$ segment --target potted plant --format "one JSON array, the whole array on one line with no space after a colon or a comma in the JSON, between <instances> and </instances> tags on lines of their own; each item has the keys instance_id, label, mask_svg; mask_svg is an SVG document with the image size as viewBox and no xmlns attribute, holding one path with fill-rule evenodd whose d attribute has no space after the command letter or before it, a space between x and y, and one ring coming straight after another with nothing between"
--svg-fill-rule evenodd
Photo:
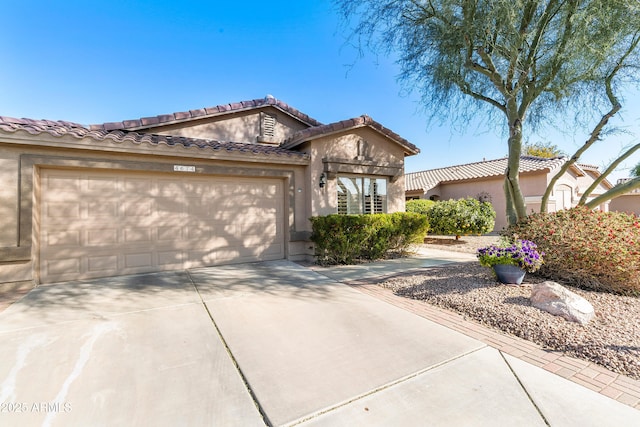
<instances>
[{"instance_id":1,"label":"potted plant","mask_svg":"<svg viewBox=\"0 0 640 427\"><path fill-rule=\"evenodd\" d=\"M509 243L503 243L496 245L491 245L477 250L477 256L481 265L487 267L492 267L498 279L501 283L521 285L526 272L535 272L542 266L544 253L537 250L537 246L533 241L516 239Z\"/></svg>"}]
</instances>

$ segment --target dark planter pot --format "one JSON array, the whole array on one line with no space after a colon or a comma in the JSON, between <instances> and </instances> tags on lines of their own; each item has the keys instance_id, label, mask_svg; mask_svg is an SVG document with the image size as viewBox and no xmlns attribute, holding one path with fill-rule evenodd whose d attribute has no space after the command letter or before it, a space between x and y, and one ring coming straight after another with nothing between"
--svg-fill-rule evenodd
<instances>
[{"instance_id":1,"label":"dark planter pot","mask_svg":"<svg viewBox=\"0 0 640 427\"><path fill-rule=\"evenodd\" d=\"M499 282L505 284L514 284L521 285L526 273L525 271L517 266L513 265L501 264L492 266L495 272Z\"/></svg>"}]
</instances>

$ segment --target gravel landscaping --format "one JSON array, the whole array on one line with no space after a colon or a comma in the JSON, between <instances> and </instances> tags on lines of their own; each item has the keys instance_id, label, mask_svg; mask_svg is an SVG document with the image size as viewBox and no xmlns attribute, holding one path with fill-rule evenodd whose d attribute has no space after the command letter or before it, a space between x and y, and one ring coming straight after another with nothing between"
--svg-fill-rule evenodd
<instances>
[{"instance_id":1,"label":"gravel landscaping","mask_svg":"<svg viewBox=\"0 0 640 427\"><path fill-rule=\"evenodd\" d=\"M588 325L582 326L532 307L529 300L532 284L545 280L528 273L522 286L500 285L495 279L491 270L482 267L476 261L429 268L417 273L397 277L381 283L383 287L392 289L397 295L425 301L431 304L458 312L485 325L536 343L547 349L561 351L569 355L591 361L618 373L640 380L640 298L629 297L570 288L569 289L587 299L594 307L596 316ZM474 253L477 248L497 241L495 236L462 237L461 242L454 244L444 240L454 240L450 238L431 238L425 246L451 250L455 249Z\"/></svg>"}]
</instances>

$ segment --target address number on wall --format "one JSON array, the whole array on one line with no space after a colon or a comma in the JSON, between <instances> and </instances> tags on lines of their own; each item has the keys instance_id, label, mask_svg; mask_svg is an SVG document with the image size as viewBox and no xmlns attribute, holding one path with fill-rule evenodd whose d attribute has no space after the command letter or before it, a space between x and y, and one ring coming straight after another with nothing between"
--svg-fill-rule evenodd
<instances>
[{"instance_id":1,"label":"address number on wall","mask_svg":"<svg viewBox=\"0 0 640 427\"><path fill-rule=\"evenodd\" d=\"M178 165L174 165L173 168L174 171L179 172L195 172L196 170L195 166Z\"/></svg>"}]
</instances>

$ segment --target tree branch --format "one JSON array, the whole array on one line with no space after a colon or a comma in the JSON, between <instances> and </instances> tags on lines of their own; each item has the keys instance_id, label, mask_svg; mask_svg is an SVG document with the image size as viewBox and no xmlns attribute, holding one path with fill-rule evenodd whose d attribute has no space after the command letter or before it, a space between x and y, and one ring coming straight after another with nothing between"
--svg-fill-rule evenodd
<instances>
[{"instance_id":1,"label":"tree branch","mask_svg":"<svg viewBox=\"0 0 640 427\"><path fill-rule=\"evenodd\" d=\"M550 62L552 64L550 72L538 84L534 86L531 95L530 95L532 99L536 99L548 86L555 79L563 64L562 57L564 54L568 43L571 37L571 33L573 28L572 19L577 9L577 0L569 0L568 2L570 6L567 12L565 19L564 31L562 37ZM549 16L549 20L544 23L544 29L549 24L557 12ZM540 31L544 32L543 27Z\"/></svg>"},{"instance_id":2,"label":"tree branch","mask_svg":"<svg viewBox=\"0 0 640 427\"><path fill-rule=\"evenodd\" d=\"M478 93L470 89L467 84L458 84L458 86L463 93L472 97L478 100L488 103L493 106L497 108L501 111L506 114L506 107L502 104L494 99Z\"/></svg>"},{"instance_id":3,"label":"tree branch","mask_svg":"<svg viewBox=\"0 0 640 427\"><path fill-rule=\"evenodd\" d=\"M556 175L550 181L543 196L541 203L541 212L545 212L547 208L548 198L556 183L563 174L567 171L569 167L577 161L581 155L597 141L600 137L602 130L613 116L621 109L621 104L613 91L612 84L613 79L620 70L625 66L624 62L634 51L640 42L640 32L636 32L633 37L629 46L625 52L617 62L616 65L607 76L605 80L605 87L607 96L612 106L611 110L602 117L591 133L590 137L576 153L564 164Z\"/></svg>"},{"instance_id":4,"label":"tree branch","mask_svg":"<svg viewBox=\"0 0 640 427\"><path fill-rule=\"evenodd\" d=\"M640 148L640 143L634 146L627 151L621 156L616 159L585 191L579 200L578 205L584 205L586 202L588 197L599 184L623 161L630 156L636 151Z\"/></svg>"},{"instance_id":5,"label":"tree branch","mask_svg":"<svg viewBox=\"0 0 640 427\"><path fill-rule=\"evenodd\" d=\"M543 196L541 203L541 212L545 212L547 208L547 205L550 194L559 178L579 159L581 155L597 141L600 137L601 131L608 122L621 108L621 105L615 99L616 103L609 112L604 115L591 133L590 137L560 169L556 175L550 181Z\"/></svg>"},{"instance_id":6,"label":"tree branch","mask_svg":"<svg viewBox=\"0 0 640 427\"><path fill-rule=\"evenodd\" d=\"M478 47L476 50L486 66L485 68L488 72L486 74L499 92L503 94L505 97L509 97L509 92L506 87L501 75L497 70L490 55L485 51L483 47Z\"/></svg>"},{"instance_id":7,"label":"tree branch","mask_svg":"<svg viewBox=\"0 0 640 427\"><path fill-rule=\"evenodd\" d=\"M593 199L584 205L592 210L603 203L626 193L628 193L636 189L640 189L640 177L635 177L637 178L632 179L621 185L617 185L613 188L605 193Z\"/></svg>"},{"instance_id":8,"label":"tree branch","mask_svg":"<svg viewBox=\"0 0 640 427\"><path fill-rule=\"evenodd\" d=\"M506 81L510 84L514 78L519 61L520 55L520 50L526 39L526 31L530 24L533 18L536 7L536 2L530 0L525 7L524 10L518 33L519 37L519 41L516 47L511 49ZM525 64L519 64L525 69L529 68L530 63ZM519 84L520 78L511 89L515 88L515 86L522 86ZM521 76L528 73L521 72Z\"/></svg>"}]
</instances>

